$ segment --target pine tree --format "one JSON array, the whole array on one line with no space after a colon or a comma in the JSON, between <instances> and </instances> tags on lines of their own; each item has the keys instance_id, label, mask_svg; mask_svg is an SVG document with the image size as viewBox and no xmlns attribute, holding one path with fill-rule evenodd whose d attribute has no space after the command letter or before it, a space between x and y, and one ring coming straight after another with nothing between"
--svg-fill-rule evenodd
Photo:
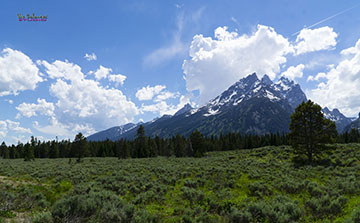
<instances>
[{"instance_id":1,"label":"pine tree","mask_svg":"<svg viewBox=\"0 0 360 223\"><path fill-rule=\"evenodd\" d=\"M178 157L182 157L186 155L186 143L184 138L178 134L177 134L174 140L175 140L175 149L174 147L175 152L175 156Z\"/></svg>"},{"instance_id":2,"label":"pine tree","mask_svg":"<svg viewBox=\"0 0 360 223\"><path fill-rule=\"evenodd\" d=\"M168 140L167 145L165 149L165 154L163 154L167 157L171 157L174 153L174 149L175 151L174 145L172 141L173 140Z\"/></svg>"},{"instance_id":3,"label":"pine tree","mask_svg":"<svg viewBox=\"0 0 360 223\"><path fill-rule=\"evenodd\" d=\"M26 143L24 147L24 161L29 161L34 160L34 154L33 147L30 145L32 144Z\"/></svg>"},{"instance_id":4,"label":"pine tree","mask_svg":"<svg viewBox=\"0 0 360 223\"><path fill-rule=\"evenodd\" d=\"M205 144L205 140L202 134L197 130L193 131L189 137L192 145L193 151L193 155L196 157L202 157L206 151Z\"/></svg>"},{"instance_id":5,"label":"pine tree","mask_svg":"<svg viewBox=\"0 0 360 223\"><path fill-rule=\"evenodd\" d=\"M7 147L5 142L2 142L1 146L0 147L0 151L1 155L0 156L4 158L4 159L8 159L9 157L9 151L8 147Z\"/></svg>"},{"instance_id":6,"label":"pine tree","mask_svg":"<svg viewBox=\"0 0 360 223\"><path fill-rule=\"evenodd\" d=\"M359 142L360 137L359 135L359 131L357 129L353 128L350 130L349 137L348 135L349 139L350 144L351 143L355 143Z\"/></svg>"},{"instance_id":7,"label":"pine tree","mask_svg":"<svg viewBox=\"0 0 360 223\"><path fill-rule=\"evenodd\" d=\"M186 156L191 157L193 156L193 151L192 144L190 140L191 139L187 140L186 155Z\"/></svg>"},{"instance_id":8,"label":"pine tree","mask_svg":"<svg viewBox=\"0 0 360 223\"><path fill-rule=\"evenodd\" d=\"M290 137L291 143L294 149L295 153L300 154L306 154L308 158L308 162L313 163L313 155L319 155L324 148L326 143L331 143L337 134L335 123L329 120L324 118L323 114L321 111L321 107L309 100L309 101L301 103L295 110L291 117L290 130L291 131L289 135Z\"/></svg>"},{"instance_id":9,"label":"pine tree","mask_svg":"<svg viewBox=\"0 0 360 223\"><path fill-rule=\"evenodd\" d=\"M155 140L154 140L149 137L148 140L148 144L150 153L150 157L154 157L158 156L158 148L156 143Z\"/></svg>"},{"instance_id":10,"label":"pine tree","mask_svg":"<svg viewBox=\"0 0 360 223\"><path fill-rule=\"evenodd\" d=\"M88 155L89 147L88 143L86 139L82 134L83 133L78 133L75 137L74 142L73 140L72 147L73 153L77 158L77 162L80 162L82 157L83 157Z\"/></svg>"},{"instance_id":11,"label":"pine tree","mask_svg":"<svg viewBox=\"0 0 360 223\"><path fill-rule=\"evenodd\" d=\"M59 156L59 150L58 146L59 147L57 142L54 139L50 144L49 158L58 158Z\"/></svg>"},{"instance_id":12,"label":"pine tree","mask_svg":"<svg viewBox=\"0 0 360 223\"><path fill-rule=\"evenodd\" d=\"M146 139L144 127L141 125L140 125L137 131L137 136L135 140L136 153L137 155L136 157L140 158L149 157L149 153L150 154Z\"/></svg>"},{"instance_id":13,"label":"pine tree","mask_svg":"<svg viewBox=\"0 0 360 223\"><path fill-rule=\"evenodd\" d=\"M10 159L14 159L19 158L19 154L17 149L16 149L15 145L12 145L9 149L8 147L9 157Z\"/></svg>"}]
</instances>

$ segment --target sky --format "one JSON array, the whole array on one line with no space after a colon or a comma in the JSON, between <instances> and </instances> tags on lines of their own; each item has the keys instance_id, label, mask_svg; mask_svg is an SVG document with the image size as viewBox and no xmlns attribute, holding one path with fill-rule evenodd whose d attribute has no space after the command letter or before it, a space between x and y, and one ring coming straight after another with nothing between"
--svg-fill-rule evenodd
<instances>
[{"instance_id":1,"label":"sky","mask_svg":"<svg viewBox=\"0 0 360 223\"><path fill-rule=\"evenodd\" d=\"M74 1L6 0L0 3L0 140L10 144L28 141L32 135L41 140L72 139L79 132L88 135L111 127L133 122L148 121L166 114L173 114L189 102L194 107L202 106L240 79L255 71L260 79L265 73L275 82L283 75L300 84L307 97L324 107L337 108L348 117L357 117L360 110L360 3L356 0L337 0L301 1L275 0L212 1L206 0L190 1L172 0L154 1L142 0ZM36 16L41 21L28 21L29 16Z\"/></svg>"}]
</instances>

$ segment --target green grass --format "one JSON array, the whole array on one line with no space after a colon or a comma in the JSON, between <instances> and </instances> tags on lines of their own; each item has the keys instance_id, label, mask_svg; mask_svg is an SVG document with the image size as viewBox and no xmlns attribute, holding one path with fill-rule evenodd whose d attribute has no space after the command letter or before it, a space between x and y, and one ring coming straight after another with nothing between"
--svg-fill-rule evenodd
<instances>
[{"instance_id":1,"label":"green grass","mask_svg":"<svg viewBox=\"0 0 360 223\"><path fill-rule=\"evenodd\" d=\"M36 222L65 222L65 216L69 220L84 222L117 222L121 221L130 222L334 222L356 222L356 208L360 208L360 143L335 146L321 158L326 161L321 165L296 166L292 161L291 147L285 146L223 152L212 152L201 158L154 158L119 160L115 158L87 158L81 163L68 163L68 159L40 159L30 162L25 162L21 159L13 160L0 160L0 221L14 219L16 213L26 213Z\"/></svg>"}]
</instances>

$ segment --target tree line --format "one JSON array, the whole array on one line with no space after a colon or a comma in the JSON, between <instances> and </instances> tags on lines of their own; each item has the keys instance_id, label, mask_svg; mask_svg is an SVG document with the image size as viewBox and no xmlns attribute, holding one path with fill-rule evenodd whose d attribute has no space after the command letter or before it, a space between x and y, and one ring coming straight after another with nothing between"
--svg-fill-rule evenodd
<instances>
[{"instance_id":1,"label":"tree line","mask_svg":"<svg viewBox=\"0 0 360 223\"><path fill-rule=\"evenodd\" d=\"M285 133L281 134L249 135L245 135L238 133L221 134L217 136L204 137L199 131L195 131L187 137L179 135L169 138L161 138L157 136L153 138L146 136L143 126L140 126L137 132L137 137L133 140L121 139L118 141L112 141L108 140L102 141L90 141L89 143L81 133L77 134L73 141L67 140L63 140L41 141L32 136L30 142L7 146L4 141L0 146L0 156L5 159L9 158L11 159L22 158L25 160L31 160L37 158L76 158L79 162L82 157L116 157L125 159L128 158L142 158L162 156L171 157L169 156L182 157L202 157L206 152L213 151L223 151L241 149L248 149L266 146L275 146L288 144L288 137Z\"/></svg>"},{"instance_id":2,"label":"tree line","mask_svg":"<svg viewBox=\"0 0 360 223\"><path fill-rule=\"evenodd\" d=\"M37 158L76 158L78 162L83 157L116 157L125 159L128 158L142 158L162 156L189 157L202 157L206 152L213 151L222 151L242 149L249 149L267 146L292 145L294 149L295 153L308 155L309 162L312 162L312 155L316 155L324 149L325 144L332 143L360 143L360 135L358 129L353 129L349 132L342 134L338 134L336 130L335 123L324 118L319 105L315 104L309 100L300 104L296 109L291 118L290 129L290 133L273 133L262 135L254 135L235 133L221 134L218 136L205 137L197 130L193 132L187 138L179 134L170 138L161 138L157 136L153 138L147 137L143 125L139 126L135 140L120 139L119 141L113 141L107 140L99 142L92 141L88 142L84 136L80 133L76 135L74 141L64 140L41 141L32 136L29 143L7 146L4 141L0 146L0 157L13 159L22 158L27 161Z\"/></svg>"},{"instance_id":3,"label":"tree line","mask_svg":"<svg viewBox=\"0 0 360 223\"><path fill-rule=\"evenodd\" d=\"M171 138L161 138L157 136L153 138L145 136L145 133L137 136L135 140L129 140L123 139L114 142L109 140L98 142L93 141L88 142L84 136L80 133L75 137L74 141L64 140L41 141L32 136L30 142L7 146L4 141L0 146L0 157L13 159L20 158L27 160L31 160L37 158L68 158L97 157L139 158L162 156L191 157L201 157L205 152L214 151L222 151L242 149L251 149L266 146L290 145L289 135L284 133L282 134L249 135L245 135L238 133L230 133L223 135L207 137L203 136L199 131L194 131L188 138L181 135L177 135ZM340 143L353 143L360 142L360 135L358 130L352 129L351 131L338 135L335 142Z\"/></svg>"}]
</instances>

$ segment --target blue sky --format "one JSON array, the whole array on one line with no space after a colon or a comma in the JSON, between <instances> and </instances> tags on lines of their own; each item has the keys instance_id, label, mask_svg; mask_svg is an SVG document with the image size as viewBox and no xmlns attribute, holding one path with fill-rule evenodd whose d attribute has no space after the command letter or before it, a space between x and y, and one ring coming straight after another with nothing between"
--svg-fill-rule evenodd
<instances>
[{"instance_id":1,"label":"blue sky","mask_svg":"<svg viewBox=\"0 0 360 223\"><path fill-rule=\"evenodd\" d=\"M58 138L72 138L80 131L87 135L100 130L130 122L147 121L165 114L172 114L188 102L197 107L220 93L237 80L255 71L260 78L266 72L275 82L281 75L286 76L300 84L308 97L323 106L337 108L347 116L357 116L360 110L360 6L357 0L330 1L149 1L0 1L0 140L9 144L26 141L33 135L43 140ZM47 21L19 21L18 14L27 14L38 16L47 16Z\"/></svg>"}]
</instances>

